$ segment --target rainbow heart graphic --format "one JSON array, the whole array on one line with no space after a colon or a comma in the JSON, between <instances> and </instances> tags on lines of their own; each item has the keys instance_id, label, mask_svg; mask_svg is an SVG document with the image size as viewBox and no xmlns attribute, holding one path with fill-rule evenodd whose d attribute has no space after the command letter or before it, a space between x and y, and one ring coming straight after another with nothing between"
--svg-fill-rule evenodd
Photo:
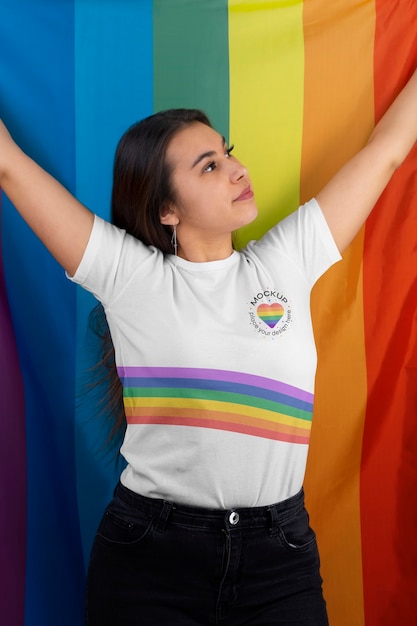
<instances>
[{"instance_id":1,"label":"rainbow heart graphic","mask_svg":"<svg viewBox=\"0 0 417 626\"><path fill-rule=\"evenodd\" d=\"M274 328L281 319L284 314L284 308L281 304L276 302L270 305L268 304L262 304L257 307L257 314L259 318L271 328Z\"/></svg>"}]
</instances>

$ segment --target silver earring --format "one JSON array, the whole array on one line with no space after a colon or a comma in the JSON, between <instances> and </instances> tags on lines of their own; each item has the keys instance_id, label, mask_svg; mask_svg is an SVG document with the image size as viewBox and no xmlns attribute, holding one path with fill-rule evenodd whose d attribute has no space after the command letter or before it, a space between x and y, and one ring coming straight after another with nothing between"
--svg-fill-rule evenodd
<instances>
[{"instance_id":1,"label":"silver earring","mask_svg":"<svg viewBox=\"0 0 417 626\"><path fill-rule=\"evenodd\" d=\"M177 255L177 247L178 249L177 240L176 229L176 225L173 225L173 230L171 240L171 244L174 249L174 253L176 257Z\"/></svg>"}]
</instances>

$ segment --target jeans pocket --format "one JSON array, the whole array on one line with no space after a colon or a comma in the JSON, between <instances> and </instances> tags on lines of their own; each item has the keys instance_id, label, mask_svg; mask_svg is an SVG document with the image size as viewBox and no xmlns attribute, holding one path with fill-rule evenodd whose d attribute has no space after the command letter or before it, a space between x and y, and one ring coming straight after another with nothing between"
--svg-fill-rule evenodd
<instances>
[{"instance_id":1,"label":"jeans pocket","mask_svg":"<svg viewBox=\"0 0 417 626\"><path fill-rule=\"evenodd\" d=\"M97 540L109 544L122 546L124 545L129 546L138 544L142 542L151 535L154 525L154 520L136 511L126 512L120 510L120 507L114 507L110 504L105 513L101 521L97 534Z\"/></svg>"},{"instance_id":2,"label":"jeans pocket","mask_svg":"<svg viewBox=\"0 0 417 626\"><path fill-rule=\"evenodd\" d=\"M279 524L278 536L283 547L290 551L308 551L312 546L316 547L316 536L314 531L309 524L309 516L307 511L303 506L295 515Z\"/></svg>"}]
</instances>

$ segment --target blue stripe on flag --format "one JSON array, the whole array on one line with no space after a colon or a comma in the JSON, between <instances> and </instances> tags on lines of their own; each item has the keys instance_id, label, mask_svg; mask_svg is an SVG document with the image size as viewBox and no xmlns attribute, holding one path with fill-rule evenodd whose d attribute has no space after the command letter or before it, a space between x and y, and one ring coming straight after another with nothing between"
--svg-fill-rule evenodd
<instances>
[{"instance_id":1,"label":"blue stripe on flag","mask_svg":"<svg viewBox=\"0 0 417 626\"><path fill-rule=\"evenodd\" d=\"M59 624L63 626L83 623L83 593L85 578L78 523L74 456L75 288L65 278L62 270L8 204L4 203L4 264L9 301L16 337L25 390L28 481L28 512L25 626ZM0 39L5 63L1 64L0 84L4 87L2 114L16 139L24 149L71 190L75 190L74 149L74 58L73 3L44 0L17 0L3 4Z\"/></svg>"},{"instance_id":2,"label":"blue stripe on flag","mask_svg":"<svg viewBox=\"0 0 417 626\"><path fill-rule=\"evenodd\" d=\"M153 100L152 15L152 0L109 2L98 2L90 0L75 0L75 91L76 113L76 165L77 197L92 210L105 218L109 218L113 158L117 142L128 127L139 119L152 113ZM95 363L96 351L91 336L86 335L87 317L95 302L91 296L79 288L77 299L77 372L80 400L76 415L76 436L78 491L78 499L84 555L87 562L92 541L106 502L110 496L120 468L111 462L111 457L103 454L103 440L105 432L94 418L96 411L93 393L91 399L85 396L82 387L89 380L86 371Z\"/></svg>"}]
</instances>

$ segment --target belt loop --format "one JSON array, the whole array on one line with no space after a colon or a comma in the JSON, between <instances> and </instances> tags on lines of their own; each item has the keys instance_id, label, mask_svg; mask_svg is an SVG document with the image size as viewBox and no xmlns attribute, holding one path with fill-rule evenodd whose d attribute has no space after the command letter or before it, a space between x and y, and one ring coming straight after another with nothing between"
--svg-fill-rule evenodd
<instances>
[{"instance_id":1,"label":"belt loop","mask_svg":"<svg viewBox=\"0 0 417 626\"><path fill-rule=\"evenodd\" d=\"M162 531L165 530L166 525L172 509L173 508L173 504L172 502L164 501L163 504L161 512L157 523L156 526L157 529Z\"/></svg>"},{"instance_id":2,"label":"belt loop","mask_svg":"<svg viewBox=\"0 0 417 626\"><path fill-rule=\"evenodd\" d=\"M275 536L278 532L279 520L276 505L273 505L267 508L270 515L271 524L269 530L270 537L271 536Z\"/></svg>"}]
</instances>

